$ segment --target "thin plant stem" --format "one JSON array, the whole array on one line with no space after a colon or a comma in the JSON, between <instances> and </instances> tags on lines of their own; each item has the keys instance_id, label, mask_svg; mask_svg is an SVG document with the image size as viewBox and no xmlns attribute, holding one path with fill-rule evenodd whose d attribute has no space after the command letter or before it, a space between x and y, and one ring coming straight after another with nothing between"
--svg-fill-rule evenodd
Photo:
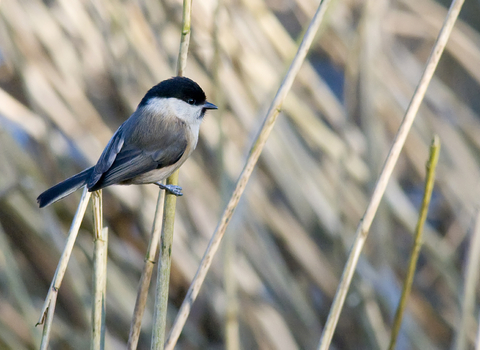
<instances>
[{"instance_id":1,"label":"thin plant stem","mask_svg":"<svg viewBox=\"0 0 480 350\"><path fill-rule=\"evenodd\" d=\"M41 343L41 349L47 349L48 345L51 328L51 325L56 304L58 289L60 288L73 248L78 232L86 210L91 193L85 187L74 217L68 234L66 243L58 264L43 306L40 317L36 325L44 324L45 323ZM47 322L44 321L47 317Z\"/></svg>"},{"instance_id":2,"label":"thin plant stem","mask_svg":"<svg viewBox=\"0 0 480 350\"><path fill-rule=\"evenodd\" d=\"M93 295L92 318L92 329L91 350L103 350L105 347L105 336L106 330L105 326L106 306L106 293L108 238L108 228L103 228L102 190L94 191L92 203L93 205L94 227L94 248L93 271Z\"/></svg>"},{"instance_id":3,"label":"thin plant stem","mask_svg":"<svg viewBox=\"0 0 480 350\"><path fill-rule=\"evenodd\" d=\"M196 298L205 278L214 256L217 251L226 229L244 191L247 183L254 169L259 157L272 130L285 98L291 87L296 76L302 65L331 0L323 0L320 4L306 32L288 71L277 92L267 113L261 129L255 142L250 151L248 159L236 184L235 189L225 209L221 219L213 235L205 252L199 267L191 284L174 323L166 344L165 349L169 350L173 349L184 326L192 305Z\"/></svg>"},{"instance_id":4,"label":"thin plant stem","mask_svg":"<svg viewBox=\"0 0 480 350\"><path fill-rule=\"evenodd\" d=\"M480 316L477 320L478 327L477 330L476 339L475 350L480 350ZM478 223L478 220L477 221Z\"/></svg>"},{"instance_id":5,"label":"thin plant stem","mask_svg":"<svg viewBox=\"0 0 480 350\"><path fill-rule=\"evenodd\" d=\"M168 300L168 293L170 277L171 257L173 241L174 225L176 206L176 195L165 193L164 211L160 244L160 251L157 278L157 282L155 300L154 323L153 325L151 349L159 350L164 348L166 323ZM183 0L182 30L177 65L177 76L183 76L186 66L191 30L191 18L192 0ZM177 169L167 180L167 185L178 185L179 172Z\"/></svg>"},{"instance_id":6,"label":"thin plant stem","mask_svg":"<svg viewBox=\"0 0 480 350\"><path fill-rule=\"evenodd\" d=\"M155 262L157 253L157 249L159 244L161 231L163 206L163 195L164 191L160 190L159 192L151 236L140 281L134 311L133 318L131 324L127 349L129 350L133 350L137 348L141 328L141 324L147 300L148 292Z\"/></svg>"},{"instance_id":7,"label":"thin plant stem","mask_svg":"<svg viewBox=\"0 0 480 350\"><path fill-rule=\"evenodd\" d=\"M454 0L451 6L438 37L435 43L419 83L416 89L399 128L382 170L367 208L356 230L354 242L342 275L341 280L336 292L318 348L320 350L326 350L329 348L349 287L372 222L384 193L390 177L395 166L419 108L427 90L427 88L431 80L457 18L463 4L465 0Z\"/></svg>"},{"instance_id":8,"label":"thin plant stem","mask_svg":"<svg viewBox=\"0 0 480 350\"><path fill-rule=\"evenodd\" d=\"M181 37L178 57L177 66L177 76L183 76L186 67L188 50L189 46L191 31L191 20L192 0L184 0L183 3L182 28L182 32Z\"/></svg>"},{"instance_id":9,"label":"thin plant stem","mask_svg":"<svg viewBox=\"0 0 480 350\"><path fill-rule=\"evenodd\" d=\"M47 350L48 348L49 341L51 329L58 293L58 289L54 289L51 294L50 292L49 299L49 304L44 315L44 325L40 347L40 350Z\"/></svg>"},{"instance_id":10,"label":"thin plant stem","mask_svg":"<svg viewBox=\"0 0 480 350\"><path fill-rule=\"evenodd\" d=\"M430 202L434 186L435 178L435 172L439 157L440 149L440 142L439 137L435 134L430 149L430 156L426 166L427 173L426 174L425 187L424 194L419 216L415 230L414 243L409 263L407 274L405 279L399 304L397 308L392 329L389 350L393 350L395 347L397 339L400 329L407 300L410 294L419 255L422 244L423 230L427 217Z\"/></svg>"},{"instance_id":11,"label":"thin plant stem","mask_svg":"<svg viewBox=\"0 0 480 350\"><path fill-rule=\"evenodd\" d=\"M163 218L163 222L172 221L171 225L164 225L161 233L158 270L156 290L156 295L153 332L152 337L152 345L151 349L159 350L164 348L165 339L166 321L170 275L171 260L171 256L173 240L173 233L174 227L173 223L175 214L175 203L171 203L176 200L176 196L172 195L166 195ZM168 180L167 183L167 184L171 184ZM177 178L174 178L176 183Z\"/></svg>"},{"instance_id":12,"label":"thin plant stem","mask_svg":"<svg viewBox=\"0 0 480 350\"><path fill-rule=\"evenodd\" d=\"M239 320L238 319L238 312L237 285L233 267L236 255L235 236L231 235L227 235L225 239L224 250L224 286L227 300L225 326L225 340L226 344L225 346L226 350L240 350Z\"/></svg>"},{"instance_id":13,"label":"thin plant stem","mask_svg":"<svg viewBox=\"0 0 480 350\"><path fill-rule=\"evenodd\" d=\"M472 321L476 320L474 315L476 308L475 304L477 283L478 285L480 258L480 209L477 214L475 226L469 247L465 275L465 283L463 292L463 296L461 299L461 320L457 326L457 332L455 342L455 350L461 350L469 348L467 345L467 336L475 328ZM480 346L477 338L477 348Z\"/></svg>"}]
</instances>

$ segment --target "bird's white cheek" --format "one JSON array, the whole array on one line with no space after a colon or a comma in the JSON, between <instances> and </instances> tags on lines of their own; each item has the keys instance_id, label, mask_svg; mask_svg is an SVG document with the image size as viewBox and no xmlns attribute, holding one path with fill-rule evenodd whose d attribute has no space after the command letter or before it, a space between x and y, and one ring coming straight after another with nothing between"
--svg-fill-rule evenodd
<instances>
[{"instance_id":1,"label":"bird's white cheek","mask_svg":"<svg viewBox=\"0 0 480 350\"><path fill-rule=\"evenodd\" d=\"M167 115L171 112L171 108L168 99L162 98L153 98L151 99L150 99L146 107L145 108L146 112L155 115Z\"/></svg>"},{"instance_id":2,"label":"bird's white cheek","mask_svg":"<svg viewBox=\"0 0 480 350\"><path fill-rule=\"evenodd\" d=\"M198 108L200 107L194 105L190 105L182 101L177 101L172 102L172 106L175 112L175 115L184 120L189 124L194 124L198 122L201 122L201 108Z\"/></svg>"}]
</instances>

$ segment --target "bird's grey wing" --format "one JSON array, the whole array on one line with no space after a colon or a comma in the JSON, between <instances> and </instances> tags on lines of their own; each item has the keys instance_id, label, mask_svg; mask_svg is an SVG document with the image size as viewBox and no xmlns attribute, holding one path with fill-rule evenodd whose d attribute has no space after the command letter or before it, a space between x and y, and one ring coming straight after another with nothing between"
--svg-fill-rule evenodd
<instances>
[{"instance_id":1,"label":"bird's grey wing","mask_svg":"<svg viewBox=\"0 0 480 350\"><path fill-rule=\"evenodd\" d=\"M114 184L123 182L150 171L166 167L175 163L181 158L187 147L187 136L184 127L178 126L174 125L158 125L159 127L148 130L143 130L141 137L134 132L131 136L127 136L122 149L118 153L111 165L102 175L98 182L93 186L88 189L95 190Z\"/></svg>"},{"instance_id":2,"label":"bird's grey wing","mask_svg":"<svg viewBox=\"0 0 480 350\"><path fill-rule=\"evenodd\" d=\"M89 189L95 185L101 178L104 173L111 167L115 160L118 154L121 150L124 144L123 123L112 137L102 153L97 163L94 168L92 173L87 182L87 186Z\"/></svg>"}]
</instances>

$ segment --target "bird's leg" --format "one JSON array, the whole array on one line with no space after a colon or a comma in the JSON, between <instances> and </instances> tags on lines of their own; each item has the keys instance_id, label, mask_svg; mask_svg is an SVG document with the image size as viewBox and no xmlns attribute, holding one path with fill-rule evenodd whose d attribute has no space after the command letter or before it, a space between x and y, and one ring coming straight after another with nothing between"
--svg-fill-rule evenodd
<instances>
[{"instance_id":1,"label":"bird's leg","mask_svg":"<svg viewBox=\"0 0 480 350\"><path fill-rule=\"evenodd\" d=\"M159 186L159 188L167 191L171 194L175 195L176 196L183 196L182 189L180 186L172 185L165 185L160 182L156 182L155 184Z\"/></svg>"}]
</instances>

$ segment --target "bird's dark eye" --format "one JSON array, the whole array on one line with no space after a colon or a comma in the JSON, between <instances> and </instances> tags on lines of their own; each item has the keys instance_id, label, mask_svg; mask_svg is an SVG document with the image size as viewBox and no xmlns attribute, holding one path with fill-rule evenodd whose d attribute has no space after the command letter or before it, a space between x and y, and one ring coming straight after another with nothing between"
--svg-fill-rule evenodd
<instances>
[{"instance_id":1,"label":"bird's dark eye","mask_svg":"<svg viewBox=\"0 0 480 350\"><path fill-rule=\"evenodd\" d=\"M193 99L188 99L187 102L188 104L193 105L197 102Z\"/></svg>"}]
</instances>

